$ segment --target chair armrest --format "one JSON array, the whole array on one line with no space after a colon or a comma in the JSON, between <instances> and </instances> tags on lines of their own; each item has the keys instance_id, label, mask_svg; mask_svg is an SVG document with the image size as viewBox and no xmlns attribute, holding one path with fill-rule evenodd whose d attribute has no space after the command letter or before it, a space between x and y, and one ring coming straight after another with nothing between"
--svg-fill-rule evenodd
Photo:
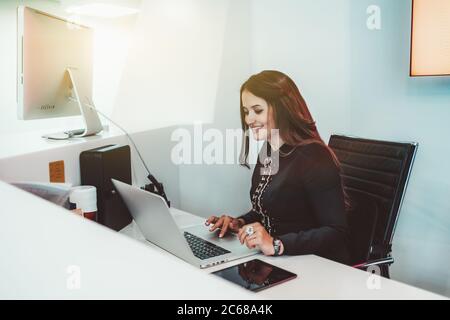
<instances>
[{"instance_id":1,"label":"chair armrest","mask_svg":"<svg viewBox=\"0 0 450 320\"><path fill-rule=\"evenodd\" d=\"M365 269L371 266L380 265L390 265L395 262L393 257L387 257L385 258L374 260L369 261L359 264L352 266L355 268L361 269Z\"/></svg>"}]
</instances>

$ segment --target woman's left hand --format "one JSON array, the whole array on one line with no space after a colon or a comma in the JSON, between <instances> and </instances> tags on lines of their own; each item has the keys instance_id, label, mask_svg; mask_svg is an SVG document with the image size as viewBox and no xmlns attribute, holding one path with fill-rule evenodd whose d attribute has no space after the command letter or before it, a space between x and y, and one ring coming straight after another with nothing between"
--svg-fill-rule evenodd
<instances>
[{"instance_id":1,"label":"woman's left hand","mask_svg":"<svg viewBox=\"0 0 450 320\"><path fill-rule=\"evenodd\" d=\"M273 238L260 223L253 223L246 225L239 229L238 235L239 241L240 239L241 244L246 244L249 249L254 249L257 245L261 251L266 255L274 255ZM253 230L253 234L249 235L247 233L247 228L252 226Z\"/></svg>"}]
</instances>

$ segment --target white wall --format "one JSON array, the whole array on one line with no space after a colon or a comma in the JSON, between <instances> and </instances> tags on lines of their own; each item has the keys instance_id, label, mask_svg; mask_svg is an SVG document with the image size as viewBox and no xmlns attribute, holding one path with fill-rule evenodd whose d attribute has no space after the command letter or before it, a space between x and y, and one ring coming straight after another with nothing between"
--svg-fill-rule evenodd
<instances>
[{"instance_id":1,"label":"white wall","mask_svg":"<svg viewBox=\"0 0 450 320\"><path fill-rule=\"evenodd\" d=\"M218 164L180 165L180 201L183 209L205 217L216 215L226 214L237 216L247 212L251 207L249 195L251 175L252 171L238 165L237 161L241 145L241 140L237 138L234 142L234 150L229 152L234 152L235 164ZM239 97L240 85L250 76L250 1L232 0L228 8L223 45L223 49L217 86L217 92L211 105L214 112L211 123L203 126L203 131L213 128L218 129L225 139L228 130L240 129L240 101ZM206 147L210 142L204 141L202 146ZM222 160L226 163L226 153L224 149L224 156ZM192 127L187 127L192 132ZM201 142L197 138L196 143Z\"/></svg>"},{"instance_id":2,"label":"white wall","mask_svg":"<svg viewBox=\"0 0 450 320\"><path fill-rule=\"evenodd\" d=\"M189 0L147 0L142 3L141 14L137 22L128 58L128 62L122 78L114 110L114 118L120 120L124 127L131 131L140 131L174 125L190 123L195 121L210 122L213 118L213 108L218 88L225 28L225 22L229 1Z\"/></svg>"},{"instance_id":3,"label":"white wall","mask_svg":"<svg viewBox=\"0 0 450 320\"><path fill-rule=\"evenodd\" d=\"M140 145L149 155L153 155L153 161L149 161L149 167L161 181L168 182L163 172L163 167L173 167L167 146L172 146L176 143L170 141L172 132L181 125L190 130L193 123L203 123L205 128L239 128L239 86L250 73L249 26L249 1L233 0L218 1L202 0L152 0L143 2L142 12L136 24L136 30L117 98L113 116L129 131L138 132L143 130ZM204 216L215 214L220 210L238 214L248 209L249 171L238 166L204 165L182 165L174 168L172 175L177 175L179 180L180 208ZM158 139L149 139L153 135L158 135Z\"/></svg>"},{"instance_id":4,"label":"white wall","mask_svg":"<svg viewBox=\"0 0 450 320\"><path fill-rule=\"evenodd\" d=\"M254 0L251 8L252 72L271 68L278 69L291 75L298 84L316 120L323 138L326 142L330 133L337 132L372 138L400 141L418 141L420 145L406 197L395 234L393 254L396 261L391 270L391 278L445 295L450 296L450 275L448 267L450 263L450 220L449 216L450 170L445 164L445 160L450 154L445 140L450 134L448 123L450 116L450 78L408 78L411 1L373 0L306 1L290 0L278 1ZM382 30L370 31L366 28L367 6L380 5L382 17Z\"/></svg>"},{"instance_id":5,"label":"white wall","mask_svg":"<svg viewBox=\"0 0 450 320\"><path fill-rule=\"evenodd\" d=\"M256 73L266 69L274 69L279 70L287 74L295 81L307 103L323 139L327 142L331 133L348 133L350 127L349 68L350 63L349 0L317 0L313 1L305 0L284 0L280 1L260 0L253 0L251 11L251 50L252 72Z\"/></svg>"},{"instance_id":6,"label":"white wall","mask_svg":"<svg viewBox=\"0 0 450 320\"><path fill-rule=\"evenodd\" d=\"M309 105L323 138L326 142L332 132L348 133L350 125L349 84L348 76L349 60L349 42L348 25L349 9L347 0L335 1L272 1L258 0L247 2L234 2L230 9L224 45L224 56L222 61L220 89L215 104L215 119L209 127L222 128L239 128L239 87L252 74L267 69L277 69L290 75L296 82ZM180 167L180 197L182 208L204 216L226 214L237 215L242 214L250 208L249 194L251 171L235 165L185 165ZM330 25L334 27L330 34Z\"/></svg>"},{"instance_id":7,"label":"white wall","mask_svg":"<svg viewBox=\"0 0 450 320\"><path fill-rule=\"evenodd\" d=\"M418 141L419 145L417 156L394 238L393 255L396 261L392 268L392 278L445 295L450 296L450 168L447 164L450 151L448 146L450 110L450 77L409 78L409 54L411 7L411 0L351 0L351 68L351 133L360 136L398 141ZM371 31L366 28L366 8L370 5L378 5L381 10L381 30Z\"/></svg>"},{"instance_id":8,"label":"white wall","mask_svg":"<svg viewBox=\"0 0 450 320\"><path fill-rule=\"evenodd\" d=\"M48 129L52 132L51 128L74 128L82 126L81 116L62 118L25 121L17 119L16 86L17 64L17 5L29 5L35 8L63 17L70 17L59 2L46 0L25 1L11 0L1 0L0 5L0 115L0 134ZM79 17L75 20L88 25L94 27L94 45L93 98L98 109L108 114L112 111L113 105L127 54L128 42L136 20L136 16L129 16L113 19L99 19L83 17Z\"/></svg>"}]
</instances>

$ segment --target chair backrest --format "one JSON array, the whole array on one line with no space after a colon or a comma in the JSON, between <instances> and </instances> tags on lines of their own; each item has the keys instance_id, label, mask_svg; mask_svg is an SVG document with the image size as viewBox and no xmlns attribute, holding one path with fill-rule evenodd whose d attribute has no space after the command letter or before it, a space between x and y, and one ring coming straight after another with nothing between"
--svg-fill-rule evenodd
<instances>
[{"instance_id":1,"label":"chair backrest","mask_svg":"<svg viewBox=\"0 0 450 320\"><path fill-rule=\"evenodd\" d=\"M356 265L370 260L370 250L374 241L376 228L378 220L379 208L378 202L371 196L364 193L352 190L347 190L347 194L351 200L351 207L348 213L348 223L350 232L349 239L349 244L351 255L350 265Z\"/></svg>"},{"instance_id":2,"label":"chair backrest","mask_svg":"<svg viewBox=\"0 0 450 320\"><path fill-rule=\"evenodd\" d=\"M358 244L352 244L352 255L355 262L384 258L390 254L392 246L392 241L401 206L418 145L417 143L404 143L383 141L336 135L332 135L329 142L329 146L335 153L341 164L344 188L349 196L352 207L349 213L349 223L352 243L357 240ZM362 261L355 261L362 258Z\"/></svg>"}]
</instances>

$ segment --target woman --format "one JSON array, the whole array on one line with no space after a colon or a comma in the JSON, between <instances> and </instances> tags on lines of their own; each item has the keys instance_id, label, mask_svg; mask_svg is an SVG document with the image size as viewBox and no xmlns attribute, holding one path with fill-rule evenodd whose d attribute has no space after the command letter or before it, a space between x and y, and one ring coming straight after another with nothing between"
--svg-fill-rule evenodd
<instances>
[{"instance_id":1,"label":"woman","mask_svg":"<svg viewBox=\"0 0 450 320\"><path fill-rule=\"evenodd\" d=\"M251 77L241 86L241 122L245 133L250 127L256 140L266 140L261 152L267 147L267 153L271 157L260 157L253 172L250 194L252 205L252 210L240 217L236 218L226 215L220 217L212 216L206 221L206 225L211 225L210 232L221 228L219 236L223 237L228 230L237 233L241 242L251 248L257 247L266 255L291 255L314 254L346 264L349 258L347 246L347 227L345 211L345 194L341 183L339 162L331 150L322 140L305 102L294 82L286 75L277 71L264 71ZM249 168L247 161L249 146L247 134L244 138L243 165Z\"/></svg>"}]
</instances>

